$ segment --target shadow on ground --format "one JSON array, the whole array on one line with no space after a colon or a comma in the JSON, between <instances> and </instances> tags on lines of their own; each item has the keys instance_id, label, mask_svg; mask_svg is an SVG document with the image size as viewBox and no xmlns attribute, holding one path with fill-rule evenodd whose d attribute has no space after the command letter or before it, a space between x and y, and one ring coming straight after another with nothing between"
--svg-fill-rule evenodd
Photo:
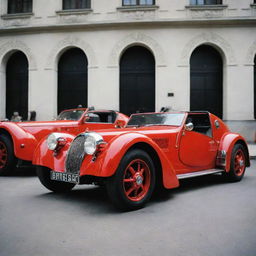
<instances>
[{"instance_id":1,"label":"shadow on ground","mask_svg":"<svg viewBox=\"0 0 256 256\"><path fill-rule=\"evenodd\" d=\"M27 168L23 167L25 168L17 168L14 170L13 171L10 175L6 175L4 176L11 177L21 177L32 176L36 176L36 168L34 167L25 167Z\"/></svg>"},{"instance_id":2,"label":"shadow on ground","mask_svg":"<svg viewBox=\"0 0 256 256\"><path fill-rule=\"evenodd\" d=\"M92 211L97 213L101 212L102 214L107 213L120 213L111 203L108 197L105 187L96 186L92 185L84 185L82 186L78 186L73 190L69 192L65 193L54 193L52 192L41 194L38 197L42 199L52 200L56 200L61 201L65 203L79 205L80 209L82 207L89 209L96 208ZM200 177L187 179L180 182L180 187L173 189L167 190L165 189L154 193L149 203L149 204L155 204L174 199L176 195L212 186L216 186L216 187L224 185L229 183L225 181L222 175L209 175ZM248 179L245 176L244 180Z\"/></svg>"}]
</instances>

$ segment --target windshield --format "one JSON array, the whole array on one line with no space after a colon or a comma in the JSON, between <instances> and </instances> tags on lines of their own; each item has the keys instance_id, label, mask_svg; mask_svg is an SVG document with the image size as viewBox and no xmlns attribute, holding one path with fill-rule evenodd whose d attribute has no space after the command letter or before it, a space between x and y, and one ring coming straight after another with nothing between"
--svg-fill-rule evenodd
<instances>
[{"instance_id":1,"label":"windshield","mask_svg":"<svg viewBox=\"0 0 256 256\"><path fill-rule=\"evenodd\" d=\"M159 125L163 125L180 126L181 125L184 118L185 114L181 113L153 113L155 114L149 113L151 114L135 114L131 116L129 121L128 122L127 126L148 126Z\"/></svg>"},{"instance_id":2,"label":"windshield","mask_svg":"<svg viewBox=\"0 0 256 256\"><path fill-rule=\"evenodd\" d=\"M64 111L62 112L58 115L57 120L79 120L84 112L84 110L72 110L68 111Z\"/></svg>"}]
</instances>

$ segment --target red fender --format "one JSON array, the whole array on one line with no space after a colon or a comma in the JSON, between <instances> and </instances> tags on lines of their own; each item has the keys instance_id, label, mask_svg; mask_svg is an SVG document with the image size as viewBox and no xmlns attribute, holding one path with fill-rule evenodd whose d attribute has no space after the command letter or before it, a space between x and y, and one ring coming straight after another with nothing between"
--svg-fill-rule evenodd
<instances>
[{"instance_id":1,"label":"red fender","mask_svg":"<svg viewBox=\"0 0 256 256\"><path fill-rule=\"evenodd\" d=\"M76 136L70 134L64 133L63 134L63 138L65 138L66 142L65 146L58 151L58 154L54 155L54 151L50 150L49 149L47 145L47 136L40 141L37 146L34 152L33 159L32 163L35 165L44 166L56 171L64 171L65 165L66 155L71 143Z\"/></svg>"},{"instance_id":2,"label":"red fender","mask_svg":"<svg viewBox=\"0 0 256 256\"><path fill-rule=\"evenodd\" d=\"M247 161L246 162L246 166L250 166L249 153L246 141L245 140L240 134L234 133L225 133L222 138L220 142L219 151L223 151L222 150L226 151L226 162L225 169L227 173L228 171L229 173L231 160L232 150L234 146L238 141L242 142L242 143L246 150L247 151L246 154Z\"/></svg>"},{"instance_id":3,"label":"red fender","mask_svg":"<svg viewBox=\"0 0 256 256\"><path fill-rule=\"evenodd\" d=\"M119 165L121 160L129 149L137 143L145 143L149 145L157 154L160 160L162 168L163 184L165 188L174 188L179 186L179 182L173 167L171 163L163 153L162 151L156 143L145 135L138 133L125 133L127 134L122 134L110 141L110 145L102 154L101 158L102 160L100 171L97 176L106 177L113 175L117 169Z\"/></svg>"},{"instance_id":4,"label":"red fender","mask_svg":"<svg viewBox=\"0 0 256 256\"><path fill-rule=\"evenodd\" d=\"M35 148L38 142L37 141L35 137L31 134L27 132L20 127L14 123L10 122L3 122L5 123L0 123L0 129L2 129L9 133L12 139L14 148L14 153L16 157L24 160L31 161L33 157L34 148Z\"/></svg>"}]
</instances>

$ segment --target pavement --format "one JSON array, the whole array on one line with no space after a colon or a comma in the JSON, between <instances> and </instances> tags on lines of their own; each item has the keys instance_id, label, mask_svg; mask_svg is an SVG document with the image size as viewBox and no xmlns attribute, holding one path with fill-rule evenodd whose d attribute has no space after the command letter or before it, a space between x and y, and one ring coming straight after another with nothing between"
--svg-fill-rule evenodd
<instances>
[{"instance_id":1,"label":"pavement","mask_svg":"<svg viewBox=\"0 0 256 256\"><path fill-rule=\"evenodd\" d=\"M153 256L157 255L166 256L256 256L256 250L256 196L256 160L251 160L251 167L247 169L242 182L230 183L225 182L221 175L211 175L182 181L179 188L166 191L159 195L155 195L143 209L130 212L119 212L112 207L103 188L88 185L78 186L68 193L58 194L52 193L42 186L35 174L27 170L14 176L6 177L0 177L0 256L84 256L128 256L132 255L141 256Z\"/></svg>"},{"instance_id":2,"label":"pavement","mask_svg":"<svg viewBox=\"0 0 256 256\"><path fill-rule=\"evenodd\" d=\"M256 159L256 143L250 143L252 144L248 144L250 158L252 159Z\"/></svg>"}]
</instances>

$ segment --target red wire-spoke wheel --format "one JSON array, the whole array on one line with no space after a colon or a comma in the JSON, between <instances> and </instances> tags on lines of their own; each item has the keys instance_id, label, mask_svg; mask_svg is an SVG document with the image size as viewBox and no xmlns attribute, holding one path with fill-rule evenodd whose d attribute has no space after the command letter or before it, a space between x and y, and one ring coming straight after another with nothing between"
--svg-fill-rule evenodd
<instances>
[{"instance_id":1,"label":"red wire-spoke wheel","mask_svg":"<svg viewBox=\"0 0 256 256\"><path fill-rule=\"evenodd\" d=\"M234 169L237 176L241 176L244 173L245 169L245 157L244 152L240 149L238 150L237 151L235 155L234 162Z\"/></svg>"},{"instance_id":2,"label":"red wire-spoke wheel","mask_svg":"<svg viewBox=\"0 0 256 256\"><path fill-rule=\"evenodd\" d=\"M127 152L122 159L116 171L115 175L110 178L106 184L107 189L109 197L116 207L122 210L134 210L143 207L150 198L154 190L155 186L155 169L154 164L149 154L144 151L140 149L134 149Z\"/></svg>"},{"instance_id":3,"label":"red wire-spoke wheel","mask_svg":"<svg viewBox=\"0 0 256 256\"><path fill-rule=\"evenodd\" d=\"M1 141L0 142L0 169L2 169L6 166L7 162L7 148L5 144Z\"/></svg>"},{"instance_id":4,"label":"red wire-spoke wheel","mask_svg":"<svg viewBox=\"0 0 256 256\"><path fill-rule=\"evenodd\" d=\"M243 178L247 164L248 160L247 158L249 157L243 145L239 144L235 144L235 145L232 150L230 168L230 170L226 175L229 181L235 182L239 181Z\"/></svg>"},{"instance_id":5,"label":"red wire-spoke wheel","mask_svg":"<svg viewBox=\"0 0 256 256\"><path fill-rule=\"evenodd\" d=\"M150 185L151 176L150 173L150 169L146 162L140 159L135 159L128 165L124 173L123 183L123 187L126 195L129 200L134 201L140 201L148 192Z\"/></svg>"}]
</instances>

